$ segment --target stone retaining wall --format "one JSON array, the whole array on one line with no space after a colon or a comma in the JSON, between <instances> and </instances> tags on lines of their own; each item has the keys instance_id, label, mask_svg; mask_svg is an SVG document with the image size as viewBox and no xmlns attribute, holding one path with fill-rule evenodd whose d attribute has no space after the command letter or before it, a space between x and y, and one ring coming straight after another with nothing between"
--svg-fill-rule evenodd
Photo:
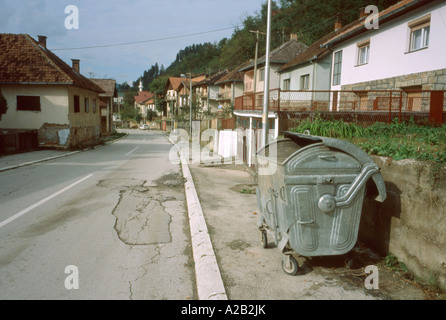
<instances>
[{"instance_id":1,"label":"stone retaining wall","mask_svg":"<svg viewBox=\"0 0 446 320\"><path fill-rule=\"evenodd\" d=\"M436 281L446 287L446 168L439 168L427 163L410 160L393 161L389 158L379 157L374 157L375 162L380 166L386 185L388 197L384 203L377 202L367 197L364 203L360 229L358 239L384 255L390 252L406 265L411 272L425 280Z\"/></svg>"}]
</instances>

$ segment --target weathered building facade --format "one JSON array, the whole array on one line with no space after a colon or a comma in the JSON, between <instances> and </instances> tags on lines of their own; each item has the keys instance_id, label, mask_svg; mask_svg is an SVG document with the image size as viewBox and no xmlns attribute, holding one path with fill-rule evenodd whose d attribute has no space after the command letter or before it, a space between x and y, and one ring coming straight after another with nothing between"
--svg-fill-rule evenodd
<instances>
[{"instance_id":1,"label":"weathered building facade","mask_svg":"<svg viewBox=\"0 0 446 320\"><path fill-rule=\"evenodd\" d=\"M0 126L3 135L13 135L16 130L22 131L31 130L37 131L39 146L54 146L68 148L81 148L101 144L101 124L99 108L99 95L104 92L101 88L80 74L80 61L74 59L71 67L46 48L46 37L39 36L39 42L26 34L0 34L0 89L7 102L8 109L0 121ZM10 138L8 143L13 144L14 138ZM13 145L9 149L14 150Z\"/></svg>"}]
</instances>

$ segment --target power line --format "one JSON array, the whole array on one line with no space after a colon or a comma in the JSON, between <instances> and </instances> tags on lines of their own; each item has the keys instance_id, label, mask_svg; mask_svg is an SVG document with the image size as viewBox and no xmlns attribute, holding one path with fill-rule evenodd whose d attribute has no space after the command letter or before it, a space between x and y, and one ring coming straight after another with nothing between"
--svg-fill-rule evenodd
<instances>
[{"instance_id":1,"label":"power line","mask_svg":"<svg viewBox=\"0 0 446 320\"><path fill-rule=\"evenodd\" d=\"M127 42L123 43L111 44L92 46L77 47L69 48L64 48L52 49L52 51L58 51L79 50L86 49L101 48L131 45L145 43L161 41L173 39L175 39L200 35L217 32L227 30L234 29L238 27L239 26L235 26L231 27L219 29L208 31L190 34L176 36L154 39L141 41Z\"/></svg>"}]
</instances>

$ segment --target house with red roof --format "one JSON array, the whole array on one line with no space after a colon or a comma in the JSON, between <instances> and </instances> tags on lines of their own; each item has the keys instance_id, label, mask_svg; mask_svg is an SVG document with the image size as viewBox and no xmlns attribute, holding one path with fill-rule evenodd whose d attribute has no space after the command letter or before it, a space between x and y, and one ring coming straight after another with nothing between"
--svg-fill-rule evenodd
<instances>
[{"instance_id":1,"label":"house with red roof","mask_svg":"<svg viewBox=\"0 0 446 320\"><path fill-rule=\"evenodd\" d=\"M113 122L113 114L119 112L116 109L114 100L118 98L118 94L116 86L116 80L112 79L90 79L91 81L104 90L104 93L99 94L100 99L99 103L101 120L101 130L102 134L110 134L114 131Z\"/></svg>"},{"instance_id":2,"label":"house with red roof","mask_svg":"<svg viewBox=\"0 0 446 320\"><path fill-rule=\"evenodd\" d=\"M140 87L140 91L138 91L137 96L134 96L135 102L135 109L139 109L139 112L145 120L148 110L152 110L152 111L156 112L154 100L155 96L155 94L149 91L143 91L142 88L142 84Z\"/></svg>"},{"instance_id":3,"label":"house with red roof","mask_svg":"<svg viewBox=\"0 0 446 320\"><path fill-rule=\"evenodd\" d=\"M18 130L33 130L38 132L38 146L59 146L67 148L81 148L101 144L101 121L99 109L100 95L104 93L103 89L85 77L80 72L80 61L73 58L71 67L47 48L46 42L47 38L43 36L39 36L37 41L27 34L0 34L0 91L7 103L6 113L1 116L0 123L1 135L9 135Z\"/></svg>"}]
</instances>

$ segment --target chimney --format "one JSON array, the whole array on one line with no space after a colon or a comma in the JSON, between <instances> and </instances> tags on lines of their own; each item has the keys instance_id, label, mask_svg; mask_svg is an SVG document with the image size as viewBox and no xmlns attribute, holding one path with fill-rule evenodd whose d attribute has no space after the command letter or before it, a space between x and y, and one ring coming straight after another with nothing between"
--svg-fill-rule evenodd
<instances>
[{"instance_id":1,"label":"chimney","mask_svg":"<svg viewBox=\"0 0 446 320\"><path fill-rule=\"evenodd\" d=\"M47 37L45 36L39 35L38 37L38 41L39 45L40 45L44 48L46 49L47 43Z\"/></svg>"},{"instance_id":2,"label":"chimney","mask_svg":"<svg viewBox=\"0 0 446 320\"><path fill-rule=\"evenodd\" d=\"M75 72L80 73L80 60L78 59L72 59L72 67Z\"/></svg>"},{"instance_id":3,"label":"chimney","mask_svg":"<svg viewBox=\"0 0 446 320\"><path fill-rule=\"evenodd\" d=\"M360 19L361 19L368 16L368 15L365 11L366 7L361 7L359 10L360 15Z\"/></svg>"},{"instance_id":4,"label":"chimney","mask_svg":"<svg viewBox=\"0 0 446 320\"><path fill-rule=\"evenodd\" d=\"M290 34L290 40L296 40L297 42L298 38L298 35L296 34Z\"/></svg>"},{"instance_id":5,"label":"chimney","mask_svg":"<svg viewBox=\"0 0 446 320\"><path fill-rule=\"evenodd\" d=\"M340 21L336 21L335 23L334 30L337 31L342 28L342 22Z\"/></svg>"}]
</instances>

